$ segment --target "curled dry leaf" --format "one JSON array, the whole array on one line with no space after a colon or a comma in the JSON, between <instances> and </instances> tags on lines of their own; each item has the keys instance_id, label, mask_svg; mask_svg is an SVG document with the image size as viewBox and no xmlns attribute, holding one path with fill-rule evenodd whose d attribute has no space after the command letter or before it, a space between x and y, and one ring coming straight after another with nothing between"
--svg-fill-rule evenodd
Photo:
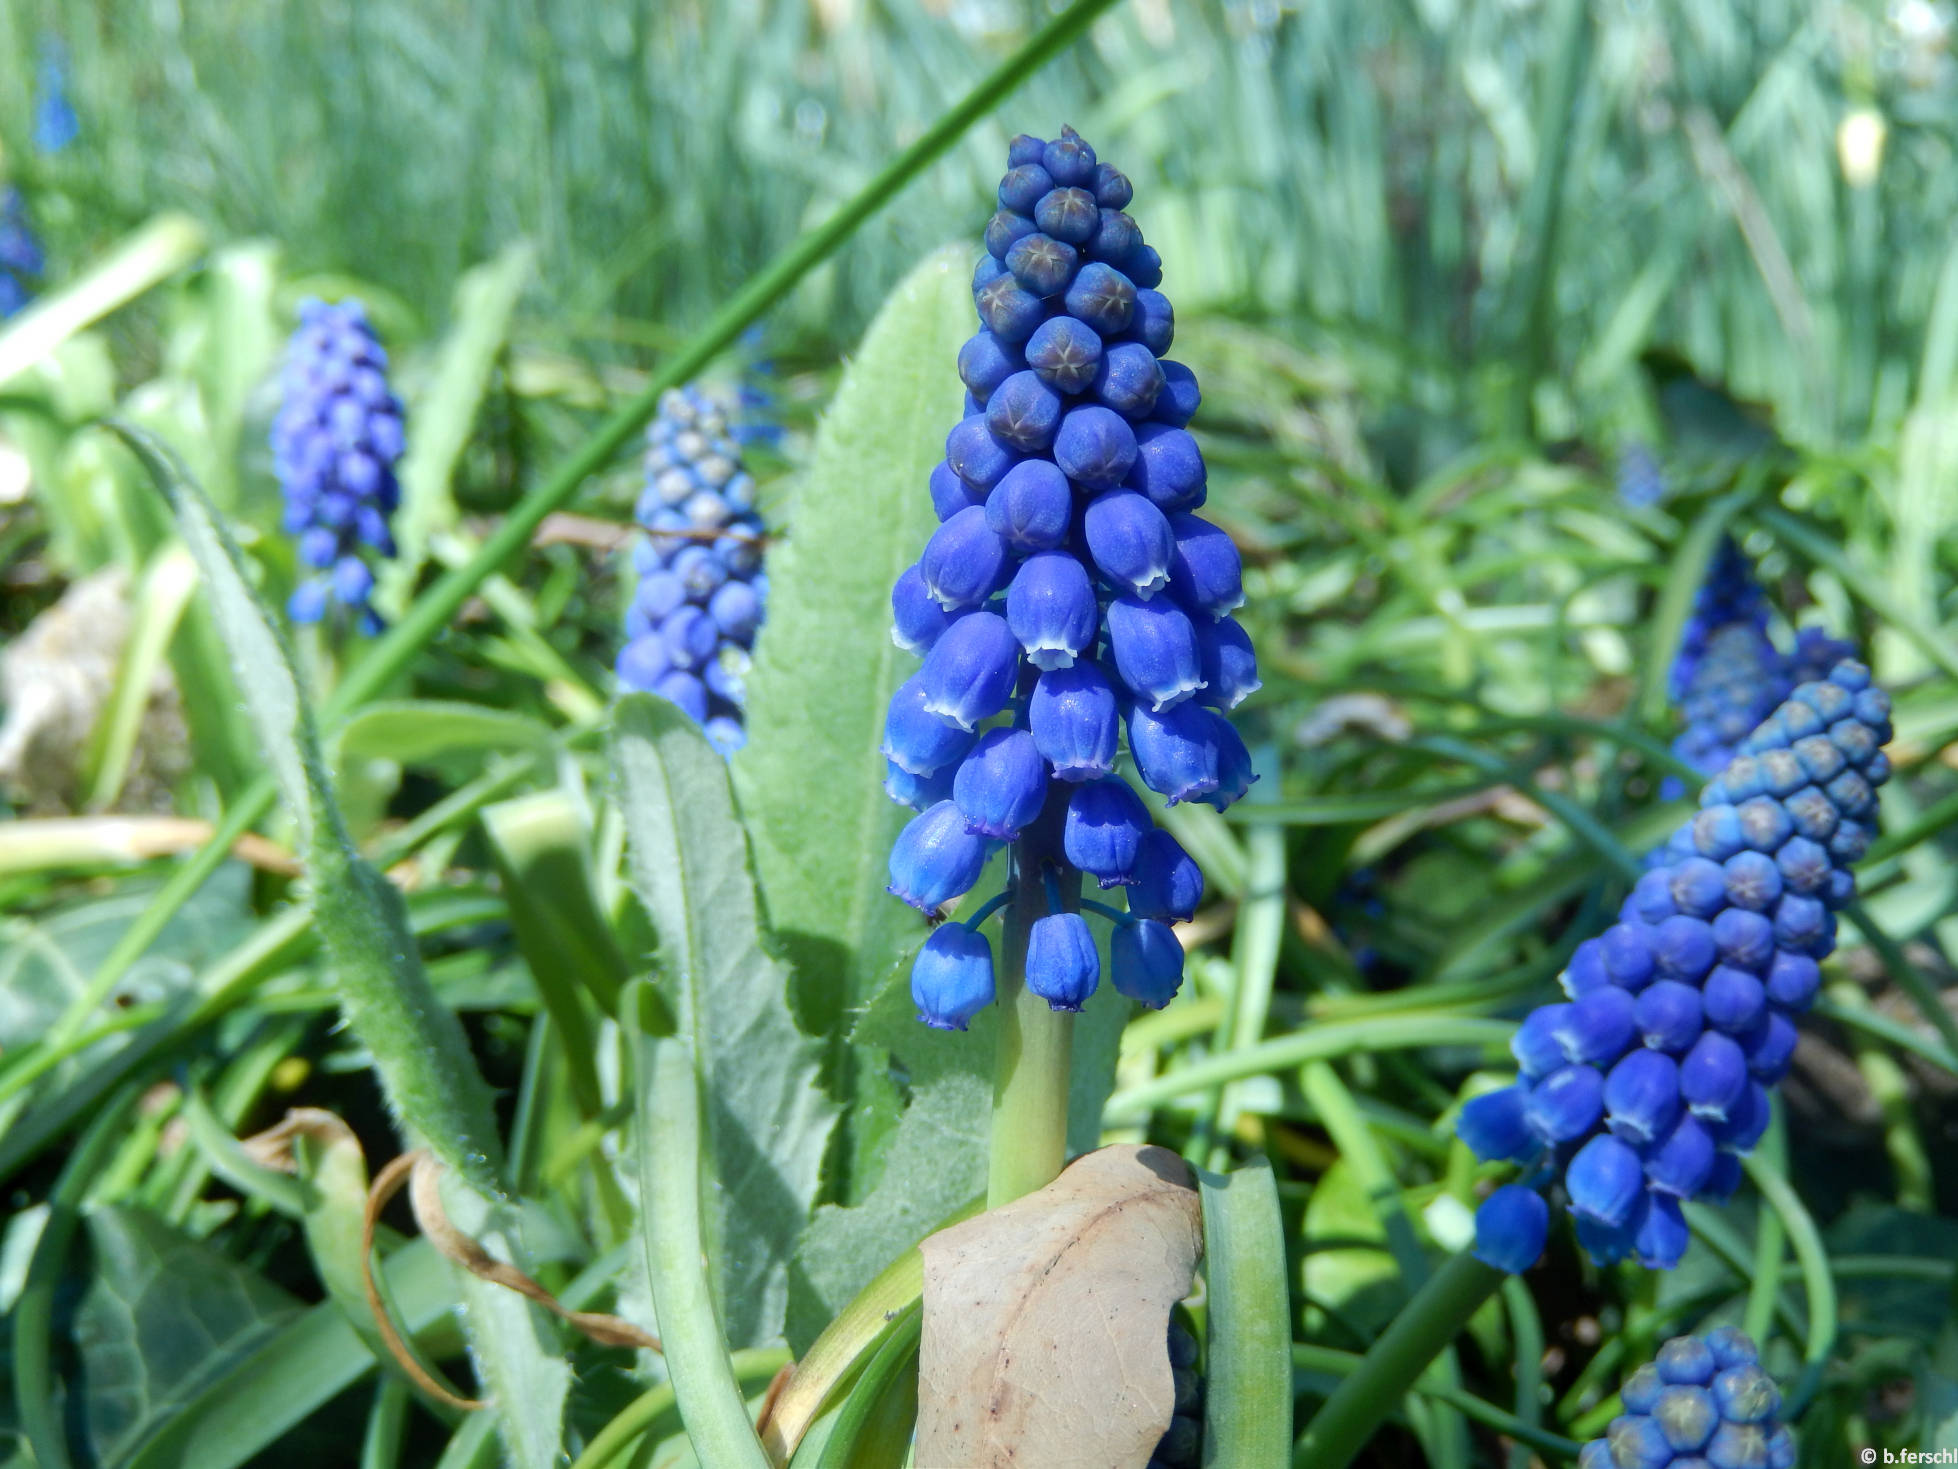
<instances>
[{"instance_id":1,"label":"curled dry leaf","mask_svg":"<svg viewBox=\"0 0 1958 1469\"><path fill-rule=\"evenodd\" d=\"M1189 1293L1202 1245L1200 1201L1186 1163L1159 1147L1116 1146L1085 1155L1040 1192L926 1238L917 1463L921 1469L1142 1469L1171 1420L1175 1395L1165 1341L1171 1307Z\"/></svg>"}]
</instances>

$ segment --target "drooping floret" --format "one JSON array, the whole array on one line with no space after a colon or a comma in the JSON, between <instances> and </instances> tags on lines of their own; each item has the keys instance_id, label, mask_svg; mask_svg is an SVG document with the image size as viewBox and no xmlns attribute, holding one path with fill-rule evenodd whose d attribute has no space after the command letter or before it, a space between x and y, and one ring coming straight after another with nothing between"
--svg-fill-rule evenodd
<instances>
[{"instance_id":1,"label":"drooping floret","mask_svg":"<svg viewBox=\"0 0 1958 1469\"><path fill-rule=\"evenodd\" d=\"M333 304L310 299L300 304L300 326L291 338L281 379L282 403L271 432L275 471L285 494L284 528L297 538L298 560L310 572L289 597L288 612L295 623L317 622L336 604L354 613L369 631L379 625L367 605L374 582L372 560L393 558L396 548L389 524L401 500L395 469L405 447L402 407L388 383L388 359L357 300Z\"/></svg>"}]
</instances>

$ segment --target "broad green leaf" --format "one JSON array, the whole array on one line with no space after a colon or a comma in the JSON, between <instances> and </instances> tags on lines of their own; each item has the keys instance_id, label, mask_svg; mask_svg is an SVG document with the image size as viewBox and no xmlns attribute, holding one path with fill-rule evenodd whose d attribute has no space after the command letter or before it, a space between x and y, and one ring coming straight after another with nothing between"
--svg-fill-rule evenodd
<instances>
[{"instance_id":1,"label":"broad green leaf","mask_svg":"<svg viewBox=\"0 0 1958 1469\"><path fill-rule=\"evenodd\" d=\"M1302 1270L1309 1331L1329 1314L1367 1329L1381 1327L1406 1297L1380 1215L1351 1165L1342 1159L1326 1170L1312 1192L1304 1215L1306 1253Z\"/></svg>"},{"instance_id":2,"label":"broad green leaf","mask_svg":"<svg viewBox=\"0 0 1958 1469\"><path fill-rule=\"evenodd\" d=\"M915 933L916 917L886 895L888 849L908 813L885 797L880 742L889 695L918 665L890 642L889 594L896 577L917 558L936 523L927 491L928 476L960 411L962 388L954 368L958 346L972 332L969 250L953 246L931 256L903 282L869 328L819 428L811 469L792 506L792 533L769 555L770 606L749 682L748 743L733 762L772 922L794 962L814 1029L823 1030L848 1006L862 1003Z\"/></svg>"},{"instance_id":3,"label":"broad green leaf","mask_svg":"<svg viewBox=\"0 0 1958 1469\"><path fill-rule=\"evenodd\" d=\"M464 1181L483 1209L481 1217L457 1219L499 1257L516 1257L514 1214L496 1199L501 1148L489 1097L456 1015L439 1001L423 968L400 893L354 850L323 762L314 721L301 695L285 640L247 579L242 555L202 494L147 435L125 425L118 428L169 496L203 582L270 767L293 816L314 896L314 912L349 1025L371 1053L384 1090L401 1123ZM559 1452L560 1424L570 1375L539 1312L508 1291L471 1276L462 1285L476 1366L497 1406L506 1449L520 1469L554 1469Z\"/></svg>"},{"instance_id":4,"label":"broad green leaf","mask_svg":"<svg viewBox=\"0 0 1958 1469\"><path fill-rule=\"evenodd\" d=\"M125 1464L175 1414L302 1312L299 1302L254 1272L207 1245L183 1235L149 1212L112 1207L96 1210L85 1221L93 1258L88 1283L76 1312L72 1338L81 1366L78 1383L83 1431L94 1460L106 1466Z\"/></svg>"},{"instance_id":5,"label":"broad green leaf","mask_svg":"<svg viewBox=\"0 0 1958 1469\"><path fill-rule=\"evenodd\" d=\"M618 704L612 749L628 842L632 885L658 929L660 967L682 1036L690 1039L703 1093L706 1151L719 1185L710 1202L707 1229L727 1338L737 1346L759 1345L781 1334L787 1306L791 1253L817 1199L823 1155L837 1114L818 1086L818 1045L798 1028L790 1010L790 966L776 955L763 925L746 835L737 819L725 763L685 715L663 700L636 694Z\"/></svg>"},{"instance_id":6,"label":"broad green leaf","mask_svg":"<svg viewBox=\"0 0 1958 1469\"><path fill-rule=\"evenodd\" d=\"M1293 1391L1290 1349L1291 1329L1284 1231L1275 1181L1267 1160L1261 1158L1232 1173L1220 1176L1197 1170L1204 1225L1207 1332L1205 1463L1217 1465L1283 1464L1291 1446Z\"/></svg>"},{"instance_id":7,"label":"broad green leaf","mask_svg":"<svg viewBox=\"0 0 1958 1469\"><path fill-rule=\"evenodd\" d=\"M425 765L453 755L486 751L548 748L553 739L549 728L517 713L469 703L432 700L397 700L366 705L341 728L334 742L340 760L381 759L404 765Z\"/></svg>"}]
</instances>

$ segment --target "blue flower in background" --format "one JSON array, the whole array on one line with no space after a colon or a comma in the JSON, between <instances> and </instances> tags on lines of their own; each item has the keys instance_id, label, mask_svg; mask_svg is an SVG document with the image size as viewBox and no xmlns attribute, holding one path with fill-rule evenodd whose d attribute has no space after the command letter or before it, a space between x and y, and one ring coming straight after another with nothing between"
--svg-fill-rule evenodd
<instances>
[{"instance_id":1,"label":"blue flower in background","mask_svg":"<svg viewBox=\"0 0 1958 1469\"><path fill-rule=\"evenodd\" d=\"M627 617L627 639L615 665L622 686L667 697L690 715L724 755L745 744L742 710L753 639L766 611L767 579L762 567L765 534L755 509L755 483L746 471L723 409L698 388L666 392L647 437L646 482L635 515L648 534L632 553L639 580Z\"/></svg>"},{"instance_id":2,"label":"blue flower in background","mask_svg":"<svg viewBox=\"0 0 1958 1469\"><path fill-rule=\"evenodd\" d=\"M36 148L44 154L54 154L65 148L79 135L79 122L67 94L67 70L65 54L59 42L50 37L43 41L37 73L37 94L34 139Z\"/></svg>"},{"instance_id":3,"label":"blue flower in background","mask_svg":"<svg viewBox=\"0 0 1958 1469\"><path fill-rule=\"evenodd\" d=\"M1069 128L1056 141L1016 137L972 285L980 327L957 358L967 404L928 487L941 525L893 589L894 641L924 661L892 699L884 743L890 796L919 810L892 850L890 892L930 914L970 889L997 843L1013 842L1018 891L1045 891L1042 911L1016 915L1032 935L1026 983L1058 1010L1077 1010L1100 983L1099 963L1071 899L1084 873L1127 896L1127 910L1081 904L1117 923L1107 976L1120 993L1160 1008L1180 986L1183 952L1168 924L1189 917L1201 896L1201 873L1117 772L1124 730L1135 775L1169 802L1198 801L1223 810L1255 780L1246 748L1224 714L1259 687L1250 640L1230 614L1243 600L1240 555L1225 533L1194 513L1207 497L1204 458L1186 427L1201 398L1192 372L1166 357L1175 327L1157 256L1127 212L1131 183ZM958 1030L993 998L989 949L971 936L1004 896L920 954L912 992L926 1023Z\"/></svg>"},{"instance_id":4,"label":"blue flower in background","mask_svg":"<svg viewBox=\"0 0 1958 1469\"><path fill-rule=\"evenodd\" d=\"M1524 1163L1531 1183L1561 1183L1581 1244L1601 1264L1632 1256L1653 1269L1676 1265L1688 1242L1682 1202L1727 1197L1739 1182L1740 1162L1769 1124L1771 1088L1786 1074L1797 1042L1796 1018L1808 1009L1821 983L1818 961L1834 949L1836 912L1855 895L1851 868L1874 838L1879 789L1889 777L1890 704L1862 665L1845 659L1825 679L1803 683L1741 743L1741 748L1702 793L1700 812L1678 830L1624 902L1615 926L1578 946L1560 980L1568 1001L1537 1008L1521 1023L1511 1047L1523 1075L1515 1085L1465 1103L1457 1132L1480 1157ZM1507 1269L1540 1255L1548 1222L1498 1191L1478 1214L1478 1256Z\"/></svg>"},{"instance_id":5,"label":"blue flower in background","mask_svg":"<svg viewBox=\"0 0 1958 1469\"><path fill-rule=\"evenodd\" d=\"M1774 1421L1782 1406L1779 1391L1761 1365L1755 1344L1736 1327L1722 1326L1699 1335L1677 1337L1665 1343L1653 1359L1625 1379L1620 1396L1625 1411L1611 1421L1604 1436L1585 1445L1578 1458L1579 1469L1663 1469L1675 1463L1689 1469L1794 1469L1797 1449L1788 1429Z\"/></svg>"},{"instance_id":6,"label":"blue flower in background","mask_svg":"<svg viewBox=\"0 0 1958 1469\"><path fill-rule=\"evenodd\" d=\"M1622 503L1630 508L1643 509L1655 507L1666 498L1668 487L1662 468L1649 448L1642 443L1634 441L1626 445L1619 453L1616 478L1618 495Z\"/></svg>"},{"instance_id":7,"label":"blue flower in background","mask_svg":"<svg viewBox=\"0 0 1958 1469\"><path fill-rule=\"evenodd\" d=\"M11 316L20 310L33 295L33 286L44 270L44 256L27 217L24 199L16 188L10 185L0 189L0 317Z\"/></svg>"},{"instance_id":8,"label":"blue flower in background","mask_svg":"<svg viewBox=\"0 0 1958 1469\"><path fill-rule=\"evenodd\" d=\"M363 629L374 631L379 622L367 604L374 582L371 558L391 558L396 551L389 525L401 499L395 469L405 447L402 406L389 387L387 357L357 300L332 304L310 299L300 305L300 325L289 342L281 378L282 404L270 433L275 470L285 494L284 529L296 537L300 562L312 573L291 594L287 611L295 623L317 623L336 604L358 614Z\"/></svg>"}]
</instances>

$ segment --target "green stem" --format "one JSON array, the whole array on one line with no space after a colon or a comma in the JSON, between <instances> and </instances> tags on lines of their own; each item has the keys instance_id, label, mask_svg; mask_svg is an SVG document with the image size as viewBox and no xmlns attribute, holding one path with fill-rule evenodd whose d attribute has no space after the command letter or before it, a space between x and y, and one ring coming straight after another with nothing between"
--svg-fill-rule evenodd
<instances>
[{"instance_id":1,"label":"green stem","mask_svg":"<svg viewBox=\"0 0 1958 1469\"><path fill-rule=\"evenodd\" d=\"M465 563L445 573L350 671L323 710L322 723L329 728L393 681L445 628L482 583L528 544L537 527L612 459L655 412L660 395L694 376L853 234L978 120L1079 36L1115 0L1076 0L984 78L825 221L793 242L722 306L679 350L652 374L645 389L622 406L540 486L522 499ZM261 776L238 795L206 846L183 863L120 937L58 1027L78 1027L160 934L172 916L223 863L232 844L270 810L277 792L270 776Z\"/></svg>"},{"instance_id":2,"label":"green stem","mask_svg":"<svg viewBox=\"0 0 1958 1469\"><path fill-rule=\"evenodd\" d=\"M1441 1267L1373 1345L1358 1366L1322 1405L1296 1446L1293 1458L1294 1469L1346 1469L1382 1422L1505 1279L1503 1273L1462 1252Z\"/></svg>"},{"instance_id":3,"label":"green stem","mask_svg":"<svg viewBox=\"0 0 1958 1469\"><path fill-rule=\"evenodd\" d=\"M1069 1088L1074 1015L1055 1011L1025 987L1024 974L1031 924L1048 909L1041 873L1043 843L1031 832L1013 847L1012 898L1003 923L1003 957L988 1179L987 1206L994 1209L1045 1186L1057 1177L1065 1163ZM1062 885L1063 902L1078 905L1078 875ZM1050 826L1051 807L1038 826Z\"/></svg>"},{"instance_id":4,"label":"green stem","mask_svg":"<svg viewBox=\"0 0 1958 1469\"><path fill-rule=\"evenodd\" d=\"M611 1469L626 1458L675 1406L674 1387L671 1381L652 1387L621 1410L592 1438L571 1469ZM741 1349L730 1356L736 1379L745 1385L764 1384L791 1360L786 1350L778 1348Z\"/></svg>"}]
</instances>

